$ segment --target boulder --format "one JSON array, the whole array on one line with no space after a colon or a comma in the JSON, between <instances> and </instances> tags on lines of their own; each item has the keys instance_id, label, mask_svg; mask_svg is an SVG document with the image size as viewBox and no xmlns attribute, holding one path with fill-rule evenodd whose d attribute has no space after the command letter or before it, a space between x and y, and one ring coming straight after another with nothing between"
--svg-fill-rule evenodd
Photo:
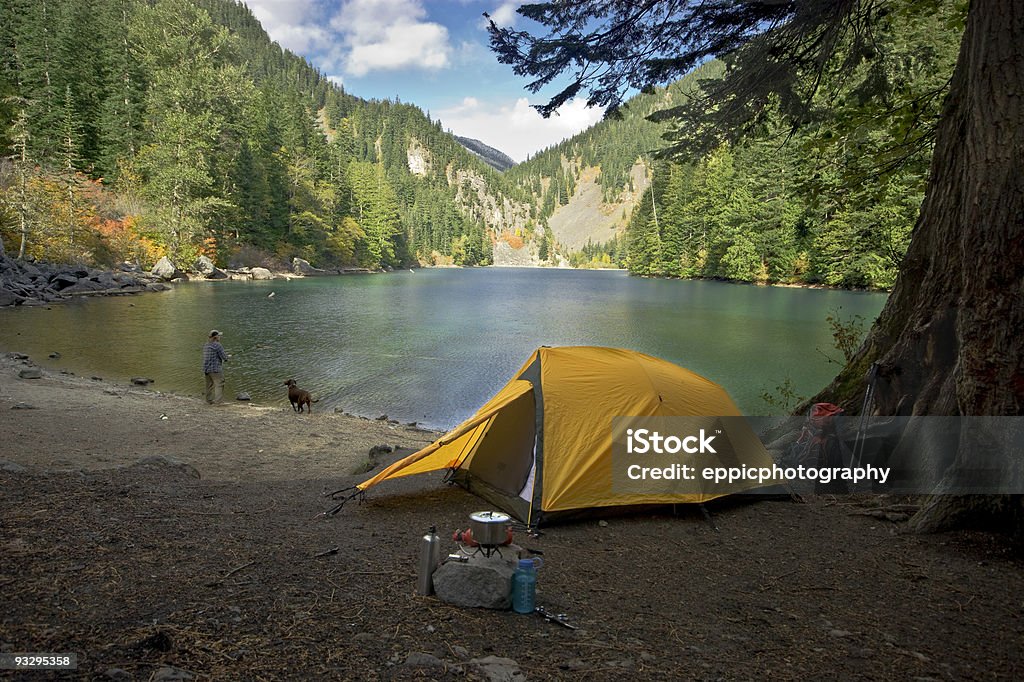
<instances>
[{"instance_id":1,"label":"boulder","mask_svg":"<svg viewBox=\"0 0 1024 682\"><path fill-rule=\"evenodd\" d=\"M102 286L103 289L115 289L121 286L120 282L109 272L99 272L91 275L88 281L94 282Z\"/></svg>"},{"instance_id":2,"label":"boulder","mask_svg":"<svg viewBox=\"0 0 1024 682\"><path fill-rule=\"evenodd\" d=\"M445 562L433 573L433 584L437 597L447 603L465 607L476 607L494 609L507 609L511 607L511 580L517 566L519 551L515 546L501 547L501 555L494 553L489 558L480 553L470 556L467 562Z\"/></svg>"},{"instance_id":3,"label":"boulder","mask_svg":"<svg viewBox=\"0 0 1024 682\"><path fill-rule=\"evenodd\" d=\"M22 265L21 269L24 274L31 278L42 277L44 274L42 270L32 263L27 262Z\"/></svg>"},{"instance_id":4,"label":"boulder","mask_svg":"<svg viewBox=\"0 0 1024 682\"><path fill-rule=\"evenodd\" d=\"M69 272L58 272L50 278L49 283L52 288L59 291L72 286L78 283L79 279L77 276Z\"/></svg>"},{"instance_id":5,"label":"boulder","mask_svg":"<svg viewBox=\"0 0 1024 682\"><path fill-rule=\"evenodd\" d=\"M81 266L66 266L57 270L56 274L63 274L70 275L76 279L89 278L92 274L87 267Z\"/></svg>"},{"instance_id":6,"label":"boulder","mask_svg":"<svg viewBox=\"0 0 1024 682\"><path fill-rule=\"evenodd\" d=\"M0 306L7 306L21 304L25 299L25 297L15 293L5 288L0 287Z\"/></svg>"},{"instance_id":7,"label":"boulder","mask_svg":"<svg viewBox=\"0 0 1024 682\"><path fill-rule=\"evenodd\" d=\"M41 369L36 367L31 367L20 370L18 377L22 379L38 379L42 378L43 374Z\"/></svg>"},{"instance_id":8,"label":"boulder","mask_svg":"<svg viewBox=\"0 0 1024 682\"><path fill-rule=\"evenodd\" d=\"M254 280L270 280L274 279L273 273L268 269L261 267L255 267L251 269L251 278Z\"/></svg>"},{"instance_id":9,"label":"boulder","mask_svg":"<svg viewBox=\"0 0 1024 682\"><path fill-rule=\"evenodd\" d=\"M184 273L179 270L165 255L155 264L151 271L152 274L165 280L170 280L183 277Z\"/></svg>"},{"instance_id":10,"label":"boulder","mask_svg":"<svg viewBox=\"0 0 1024 682\"><path fill-rule=\"evenodd\" d=\"M327 271L313 267L307 260L295 257L292 262L292 269L295 274L310 276L330 274Z\"/></svg>"},{"instance_id":11,"label":"boulder","mask_svg":"<svg viewBox=\"0 0 1024 682\"><path fill-rule=\"evenodd\" d=\"M228 274L217 267L211 259L205 255L201 255L194 264L194 268L208 279L224 279L228 278Z\"/></svg>"},{"instance_id":12,"label":"boulder","mask_svg":"<svg viewBox=\"0 0 1024 682\"><path fill-rule=\"evenodd\" d=\"M213 271L217 269L213 261L205 255L200 255L193 265L194 269L205 276L210 275Z\"/></svg>"},{"instance_id":13,"label":"boulder","mask_svg":"<svg viewBox=\"0 0 1024 682\"><path fill-rule=\"evenodd\" d=\"M104 291L113 288L117 288L117 285L107 286L99 282L92 279L79 279L76 283L61 290L65 294L70 294L87 292Z\"/></svg>"}]
</instances>

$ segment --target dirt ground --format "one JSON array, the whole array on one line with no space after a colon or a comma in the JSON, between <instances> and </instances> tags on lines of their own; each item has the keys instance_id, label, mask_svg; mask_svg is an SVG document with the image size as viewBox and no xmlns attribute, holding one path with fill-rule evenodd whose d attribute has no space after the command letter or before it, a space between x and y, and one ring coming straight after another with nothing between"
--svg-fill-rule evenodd
<instances>
[{"instance_id":1,"label":"dirt ground","mask_svg":"<svg viewBox=\"0 0 1024 682\"><path fill-rule=\"evenodd\" d=\"M1024 679L1024 559L999 536L981 533L916 536L904 533L901 524L864 514L876 508L892 509L903 500L833 498L712 505L710 521L697 510L603 518L549 528L536 538L517 532L517 542L545 553L538 584L538 603L567 616L575 630L516 613L458 608L415 593L417 539L433 524L445 538L487 504L432 474L391 482L332 517L320 514L334 504L324 494L362 481L370 447L384 443L401 449L376 463L376 467L431 441L435 435L400 425L329 414L295 415L288 407L208 406L197 400L65 375L18 379L25 362L6 358L0 369L0 652L76 653L77 672L0 672L12 679L172 680L385 679L535 680L828 679Z\"/></svg>"}]
</instances>

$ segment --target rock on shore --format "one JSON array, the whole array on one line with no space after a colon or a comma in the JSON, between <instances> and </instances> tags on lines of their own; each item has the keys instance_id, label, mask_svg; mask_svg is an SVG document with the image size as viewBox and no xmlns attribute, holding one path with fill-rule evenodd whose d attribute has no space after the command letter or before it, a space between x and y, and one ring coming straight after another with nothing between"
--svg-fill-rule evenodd
<instances>
[{"instance_id":1,"label":"rock on shore","mask_svg":"<svg viewBox=\"0 0 1024 682\"><path fill-rule=\"evenodd\" d=\"M134 270L129 266L114 272L77 265L61 265L29 260L16 260L6 256L0 256L0 306L25 305L42 305L80 295L116 295L168 289L157 277Z\"/></svg>"},{"instance_id":2,"label":"rock on shore","mask_svg":"<svg viewBox=\"0 0 1024 682\"><path fill-rule=\"evenodd\" d=\"M77 296L88 295L118 295L170 289L166 282L185 281L190 278L189 273L181 270L166 256L161 258L147 274L136 265L126 263L118 270L113 272L81 265L62 265L29 259L20 261L0 254L0 307L20 305L43 305ZM303 259L294 259L291 272L276 274L263 267L242 268L231 270L220 269L209 257L200 256L190 272L200 279L213 280L270 280L278 278L371 273L375 271L366 268L348 267L329 269L315 268Z\"/></svg>"}]
</instances>

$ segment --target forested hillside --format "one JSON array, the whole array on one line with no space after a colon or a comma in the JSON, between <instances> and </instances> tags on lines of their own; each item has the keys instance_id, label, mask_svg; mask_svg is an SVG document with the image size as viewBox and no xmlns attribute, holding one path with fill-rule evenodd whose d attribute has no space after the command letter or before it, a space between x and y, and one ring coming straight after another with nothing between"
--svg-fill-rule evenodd
<instances>
[{"instance_id":1,"label":"forested hillside","mask_svg":"<svg viewBox=\"0 0 1024 682\"><path fill-rule=\"evenodd\" d=\"M844 287L889 288L893 283L921 204L932 148L928 131L936 119L953 69L965 11L963 3L947 2L938 13L912 0L905 0L892 12L873 15L874 53L857 60L844 50L826 70L813 105L798 128L783 127L770 112L737 142L725 143L688 162L658 160L668 144L661 136L685 137L689 131L672 131L656 112L685 108L690 90L722 75L725 64L711 61L671 86L634 97L613 117L509 170L508 176L535 201L541 255L557 249L574 265L628 267L633 274L678 277L706 277L759 282L814 283ZM836 86L838 70L851 68L856 72L845 87Z\"/></svg>"},{"instance_id":2,"label":"forested hillside","mask_svg":"<svg viewBox=\"0 0 1024 682\"><path fill-rule=\"evenodd\" d=\"M851 68L843 54L830 65L800 128L783 127L772 110L737 144L724 143L695 161L657 163L652 185L629 223L627 266L634 274L725 278L745 281L811 283L845 287L891 288L922 202L932 150L932 135L957 55L965 11L962 3L945 3L939 13L909 0L896 5L898 11L875 16L873 55L857 63L843 88L832 84L838 70Z\"/></svg>"},{"instance_id":3,"label":"forested hillside","mask_svg":"<svg viewBox=\"0 0 1024 682\"><path fill-rule=\"evenodd\" d=\"M875 55L858 63L857 86L833 87L828 71L799 129L784 128L768 114L743 140L723 144L688 162L656 160L667 135L686 135L657 120L656 112L684 107L701 81L721 76L725 64L711 61L670 87L637 95L613 117L499 174L412 103L361 100L328 81L304 60L273 43L246 6L231 0L10 0L0 8L0 234L9 252L62 261L151 263L165 253L186 265L203 253L223 264L284 264L297 255L319 265L404 266L414 264L567 264L591 267L627 267L635 274L884 288L892 285L922 198L931 149L930 138L913 132L935 118L952 69L964 8L950 1L943 12L926 14L914 0L900 3L898 16L877 14Z\"/></svg>"},{"instance_id":4,"label":"forested hillside","mask_svg":"<svg viewBox=\"0 0 1024 682\"><path fill-rule=\"evenodd\" d=\"M0 146L5 160L0 168L0 232L9 252L57 260L115 263L125 259L147 265L164 253L187 265L202 252L224 263L286 262L297 255L320 265L398 266L414 263L486 264L491 260L492 240L525 222L529 208L512 201L501 176L462 147L416 106L390 101L364 101L343 92L297 56L272 43L246 6L227 0L95 0L11 0L0 9Z\"/></svg>"}]
</instances>

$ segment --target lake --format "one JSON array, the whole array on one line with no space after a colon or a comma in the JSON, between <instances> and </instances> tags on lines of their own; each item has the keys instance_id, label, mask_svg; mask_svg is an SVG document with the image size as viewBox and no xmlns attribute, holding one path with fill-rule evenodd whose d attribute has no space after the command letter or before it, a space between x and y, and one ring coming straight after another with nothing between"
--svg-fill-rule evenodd
<instances>
[{"instance_id":1,"label":"lake","mask_svg":"<svg viewBox=\"0 0 1024 682\"><path fill-rule=\"evenodd\" d=\"M140 375L155 379L154 390L200 395L202 391L201 348L210 329L220 329L227 352L234 356L226 368L226 398L247 391L256 403L287 406L285 379L292 378L319 399L314 411L342 410L373 418L385 414L394 419L444 429L461 422L503 385L539 345L597 345L630 348L676 362L723 385L746 414L764 414L769 410L759 396L789 378L799 395L809 395L826 385L840 368L825 356L838 358L825 317L836 309L846 319L859 314L870 323L884 305L885 294L630 277L621 271L498 268L406 270L387 274L249 282L200 282L177 285L169 292L132 296L79 299L45 308L15 308L0 311L0 349L24 352L44 366L117 381Z\"/></svg>"}]
</instances>

